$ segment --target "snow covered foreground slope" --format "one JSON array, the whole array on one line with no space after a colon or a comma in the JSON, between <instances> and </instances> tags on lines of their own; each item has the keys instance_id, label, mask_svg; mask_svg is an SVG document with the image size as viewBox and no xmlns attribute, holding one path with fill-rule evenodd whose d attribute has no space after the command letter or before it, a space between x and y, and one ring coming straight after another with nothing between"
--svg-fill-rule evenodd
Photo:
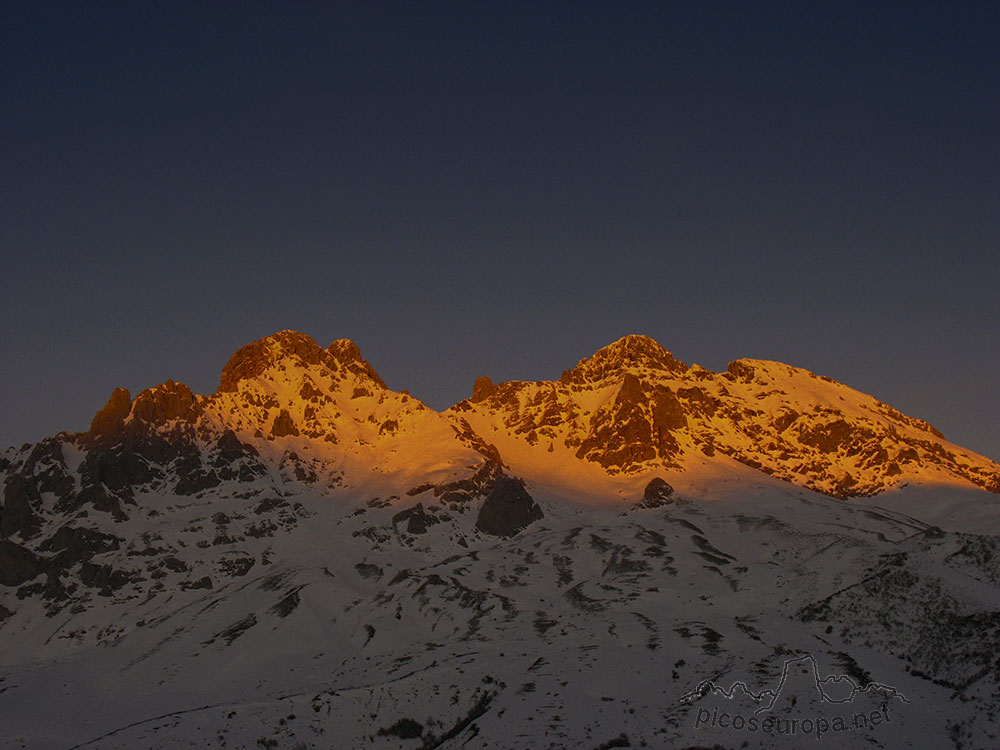
<instances>
[{"instance_id":1,"label":"snow covered foreground slope","mask_svg":"<svg viewBox=\"0 0 1000 750\"><path fill-rule=\"evenodd\" d=\"M647 338L629 336L586 360L557 383L477 384L476 396L442 415L387 387L349 341L322 349L302 334L283 332L240 349L225 368L218 393L205 398L171 381L136 397L117 391L86 434L59 436L5 455L0 548L0 744L5 747L690 747L801 747L804 727L845 717L851 728L823 735L837 747L995 747L1000 704L1000 531L993 463L945 442L927 426L847 388L771 362L723 375L684 367ZM718 715L797 720L796 734L718 726ZM803 665L815 665L825 686L862 688L840 703L815 689ZM882 495L846 501L851 486ZM690 405L717 398L713 414ZM754 695L777 694L766 711ZM865 714L870 725L853 728L855 714Z\"/></svg>"}]
</instances>

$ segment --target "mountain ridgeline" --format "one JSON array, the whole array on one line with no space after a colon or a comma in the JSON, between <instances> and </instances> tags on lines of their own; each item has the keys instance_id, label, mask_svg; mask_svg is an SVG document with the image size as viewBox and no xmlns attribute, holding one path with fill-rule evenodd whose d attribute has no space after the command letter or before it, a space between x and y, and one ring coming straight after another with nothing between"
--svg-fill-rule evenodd
<instances>
[{"instance_id":1,"label":"mountain ridgeline","mask_svg":"<svg viewBox=\"0 0 1000 750\"><path fill-rule=\"evenodd\" d=\"M720 373L686 364L648 337L632 335L608 345L551 381L474 382L472 396L441 413L386 385L353 342L341 339L323 348L307 335L284 330L238 349L225 366L216 393L202 396L172 379L135 395L117 388L84 433L64 433L0 454L0 687L11 719L0 730L3 746L119 748L216 744L220 747L588 747L733 745L731 735L708 736L693 723L713 696L691 691L715 674L772 685L793 653L814 653L824 669L897 686L921 710L894 716L893 733L857 735L851 747L901 747L932 737L934 746L996 746L1000 698L999 540L995 496L1000 490L1000 465L945 440L932 426L837 382L781 363L742 358ZM793 747L796 739L763 737L753 747Z\"/></svg>"},{"instance_id":2,"label":"mountain ridgeline","mask_svg":"<svg viewBox=\"0 0 1000 750\"><path fill-rule=\"evenodd\" d=\"M971 485L1000 494L1000 465L950 443L933 426L828 378L781 363L749 359L735 360L721 373L681 362L651 338L632 334L606 346L553 381L516 381L494 384L487 377L477 378L472 397L439 414L405 392L391 391L352 341L340 339L323 348L305 334L285 330L241 347L224 366L218 391L206 397L171 379L132 398L126 389L116 388L85 433L64 433L2 455L5 482L0 534L32 537L46 513L69 514L87 507L122 518L144 491L188 495L255 482L296 483L321 492L354 485L374 472L402 494L463 479L490 462L523 479L555 479L597 467L609 480L639 477L698 482L707 465L730 466L735 463L786 482L840 498L871 496L911 482Z\"/></svg>"}]
</instances>

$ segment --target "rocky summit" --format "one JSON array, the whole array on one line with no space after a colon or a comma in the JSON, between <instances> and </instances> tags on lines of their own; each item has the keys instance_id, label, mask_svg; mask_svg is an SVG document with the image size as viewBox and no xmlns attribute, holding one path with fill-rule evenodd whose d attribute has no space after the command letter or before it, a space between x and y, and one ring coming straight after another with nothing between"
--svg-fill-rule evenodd
<instances>
[{"instance_id":1,"label":"rocky summit","mask_svg":"<svg viewBox=\"0 0 1000 750\"><path fill-rule=\"evenodd\" d=\"M794 734L729 729L702 718L734 705L733 684L755 712L806 665L866 713L868 725L837 737L843 747L995 747L1000 723L1000 465L952 443L931 425L828 378L782 363L739 358L720 373L685 363L648 336L626 335L549 381L474 382L472 396L441 413L386 385L352 340L338 339L325 348L303 333L282 331L239 348L223 368L217 392L204 396L171 379L136 395L117 387L84 433L65 432L0 455L0 691L6 710L0 738L3 747L58 748L211 747L799 747ZM850 712L813 689L811 726Z\"/></svg>"}]
</instances>

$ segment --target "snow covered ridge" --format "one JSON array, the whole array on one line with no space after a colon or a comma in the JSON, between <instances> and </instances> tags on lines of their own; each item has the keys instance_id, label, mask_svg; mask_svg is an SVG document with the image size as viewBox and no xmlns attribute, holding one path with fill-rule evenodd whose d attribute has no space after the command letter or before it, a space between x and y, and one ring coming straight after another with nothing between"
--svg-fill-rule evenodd
<instances>
[{"instance_id":1,"label":"snow covered ridge","mask_svg":"<svg viewBox=\"0 0 1000 750\"><path fill-rule=\"evenodd\" d=\"M247 483L263 477L325 490L376 483L400 495L419 484L439 484L471 474L486 460L497 462L519 477L553 486L591 485L605 495L634 494L651 478L664 477L677 486L698 486L743 467L839 498L869 496L909 484L971 485L1000 494L1000 464L950 443L930 425L837 382L785 364L751 359L736 360L721 374L681 362L651 338L631 334L603 348L554 381L494 383L479 377L472 396L440 414L406 393L389 390L352 341L340 339L324 349L303 333L282 331L240 348L225 365L217 392L206 397L170 380L132 398L126 389L116 389L85 434L60 434L37 445L6 451L0 465L7 478L2 525L5 535L35 527L43 493L54 493L62 510L89 505L119 514L140 488L189 496L230 482Z\"/></svg>"},{"instance_id":2,"label":"snow covered ridge","mask_svg":"<svg viewBox=\"0 0 1000 750\"><path fill-rule=\"evenodd\" d=\"M607 346L564 373L558 381L492 383L480 378L473 397L452 407L446 415L465 420L484 441L493 443L516 471L567 472L574 459L599 465L609 475L646 475L663 469L695 482L707 465L730 459L779 479L840 498L872 495L909 483L971 484L995 493L1000 492L1000 464L950 443L927 422L904 415L883 402L822 376L777 362L743 359L731 362L726 372L716 373L696 365L686 366L649 337L632 335Z\"/></svg>"}]
</instances>

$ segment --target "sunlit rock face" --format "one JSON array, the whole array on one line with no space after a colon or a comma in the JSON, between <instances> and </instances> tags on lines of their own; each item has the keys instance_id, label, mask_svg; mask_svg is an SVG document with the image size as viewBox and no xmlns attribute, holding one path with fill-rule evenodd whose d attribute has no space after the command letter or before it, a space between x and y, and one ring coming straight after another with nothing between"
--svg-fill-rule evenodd
<instances>
[{"instance_id":1,"label":"sunlit rock face","mask_svg":"<svg viewBox=\"0 0 1000 750\"><path fill-rule=\"evenodd\" d=\"M949 442L927 422L903 414L876 399L822 376L777 362L747 359L733 361L725 372L716 373L696 365L687 366L649 337L631 335L611 344L564 373L558 381L512 382L477 386L475 395L446 412L454 419L468 423L486 441L497 445L502 455L516 466L551 466L553 471L565 471L567 452L580 461L596 463L609 475L641 475L664 469L690 474L706 464L732 460L778 479L838 497L870 496L909 482L935 481L968 483L995 493L1000 485L1000 468L993 462Z\"/></svg>"}]
</instances>

